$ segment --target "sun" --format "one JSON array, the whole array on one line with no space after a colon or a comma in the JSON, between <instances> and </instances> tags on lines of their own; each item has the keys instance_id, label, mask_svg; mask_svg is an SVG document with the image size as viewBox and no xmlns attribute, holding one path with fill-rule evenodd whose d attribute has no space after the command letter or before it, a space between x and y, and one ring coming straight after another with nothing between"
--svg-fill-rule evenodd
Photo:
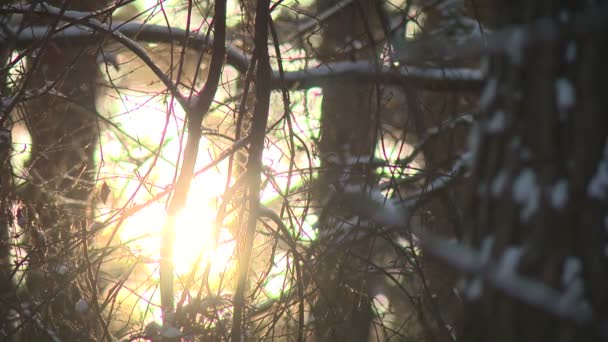
<instances>
[{"instance_id":1,"label":"sun","mask_svg":"<svg viewBox=\"0 0 608 342\"><path fill-rule=\"evenodd\" d=\"M218 172L209 172L193 180L189 194L186 206L178 215L175 221L175 239L173 260L176 274L180 275L188 273L198 260L204 265L211 264L213 273L221 272L230 266L236 243L230 231L224 227L217 227L216 215L217 211L217 202L223 191L227 180Z\"/></svg>"},{"instance_id":2,"label":"sun","mask_svg":"<svg viewBox=\"0 0 608 342\"><path fill-rule=\"evenodd\" d=\"M211 274L228 271L231 266L236 242L226 227L217 227L216 217L217 209L217 203L224 189L226 178L216 170L209 170L193 180L185 207L180 211L175 220L174 230L175 235L173 261L176 276L181 276L189 273L197 262L199 267L211 264ZM158 261L161 242L161 230L167 219L167 213L165 203L159 201L151 204L125 220L123 227L120 231L120 240L133 250L148 258ZM157 267L152 263L149 267L151 271Z\"/></svg>"},{"instance_id":3,"label":"sun","mask_svg":"<svg viewBox=\"0 0 608 342\"><path fill-rule=\"evenodd\" d=\"M110 128L102 133L99 165L103 166L100 175L112 191L113 200L99 208L100 214L108 215L121 208L127 203L143 204L158 194L165 191L175 182L176 165L183 157L183 143L186 138L178 127L183 124L185 113L177 104L169 108L162 97L144 97L126 98L121 101L106 101L104 105L122 131ZM217 209L226 186L228 170L227 162L223 162L201 174L197 175L192 181L185 207L181 209L175 220L174 230L175 234L173 262L177 278L186 274L198 263L199 270L211 264L211 275L226 272L231 268L235 245L234 238L226 227L217 227L216 218ZM128 217L122 223L118 235L120 242L136 254L153 261L146 264L153 277L158 277L158 266L162 228L167 220L167 197L163 197ZM203 138L200 143L196 166L199 169L213 162L215 150L211 140ZM123 132L131 132L127 137Z\"/></svg>"}]
</instances>

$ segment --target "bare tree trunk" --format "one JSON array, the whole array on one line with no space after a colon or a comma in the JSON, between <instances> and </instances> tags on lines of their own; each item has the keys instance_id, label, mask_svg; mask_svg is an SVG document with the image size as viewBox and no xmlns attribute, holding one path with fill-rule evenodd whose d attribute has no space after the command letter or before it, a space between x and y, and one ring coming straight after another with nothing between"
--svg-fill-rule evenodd
<instances>
[{"instance_id":1,"label":"bare tree trunk","mask_svg":"<svg viewBox=\"0 0 608 342\"><path fill-rule=\"evenodd\" d=\"M606 8L581 2L495 1L497 8L512 8L499 15L505 20L498 27L512 27L511 43L502 53L492 56L489 79L483 93L481 125L472 138L476 141L475 162L466 236L468 243L478 246L504 277L498 286L486 283L478 276L469 280L465 320L460 330L461 340L468 341L599 341L606 339L605 323L608 316L608 273L606 217L608 210L608 115L608 99L604 90L608 72L608 40L604 30L593 29L593 15ZM546 288L531 301L525 296L533 291L533 284ZM551 309L566 296L570 305L562 311ZM530 283L521 287L512 280L517 276L526 278Z\"/></svg>"},{"instance_id":2,"label":"bare tree trunk","mask_svg":"<svg viewBox=\"0 0 608 342\"><path fill-rule=\"evenodd\" d=\"M13 216L11 211L12 179L12 172L10 164L11 138L11 131L7 128L0 126L0 298L2 301L0 307L0 338L10 340L9 333L15 329L8 318L11 314L11 306L17 305L16 296L16 290L12 275L13 275L10 254L12 247L10 233L10 229L13 223Z\"/></svg>"},{"instance_id":3,"label":"bare tree trunk","mask_svg":"<svg viewBox=\"0 0 608 342\"><path fill-rule=\"evenodd\" d=\"M15 288L11 274L10 253L11 249L10 236L10 228L12 224L11 202L10 199L12 187L12 171L10 165L10 153L12 146L11 131L8 125L4 124L0 126L0 298L13 305L15 304ZM0 88L4 94L7 89L6 85L7 73L6 65L10 54L4 47L0 51ZM11 330L8 320L10 310L4 302L0 307L0 332L7 331ZM2 118L9 113L0 112L0 117ZM0 333L0 338L6 337Z\"/></svg>"},{"instance_id":4,"label":"bare tree trunk","mask_svg":"<svg viewBox=\"0 0 608 342\"><path fill-rule=\"evenodd\" d=\"M347 184L369 185L373 171L361 167L373 156L376 137L377 119L377 93L375 85L351 80L327 81L323 88L323 97L320 141L318 145L322 166L317 185L317 197L322 203L331 187L340 188ZM352 341L368 341L372 319L369 277L365 274L367 266L364 262L357 262L352 254L365 256L369 251L369 241L359 241L351 245L331 240L331 229L340 225L346 218L339 208L324 207L321 228L322 243L328 246L319 261L318 285L319 289L318 299L313 310L316 325L315 335L317 341L335 340ZM373 1L355 1L322 24L323 30L322 41L319 50L322 60L329 62L352 59L375 61L377 54L373 40L381 28ZM320 12L337 4L337 1L318 1L317 6Z\"/></svg>"},{"instance_id":5,"label":"bare tree trunk","mask_svg":"<svg viewBox=\"0 0 608 342\"><path fill-rule=\"evenodd\" d=\"M414 126L415 135L419 138L430 137L422 146L424 165L425 184L421 184L423 191L431 191L417 211L422 229L436 235L451 239L459 239L462 233L463 206L466 195L466 180L463 176L460 168L466 149L469 126L457 123L465 115L471 115L478 94L465 90L455 89L449 92L417 89L414 85L405 85L403 89L407 103L407 114ZM452 341L455 337L455 324L461 312L461 300L456 296L455 291L458 276L456 272L438 261L423 250L419 257L414 256L415 262L420 266L417 279L420 300L419 319L427 341ZM465 40L477 28L468 27L466 20L470 20L461 2L447 1L420 1L419 11L423 11L422 33L418 35L414 44L426 44L439 48L444 42L451 43L453 39ZM427 59L419 61L426 66L430 64L445 67L464 67L476 69L479 63L477 59L452 61L444 56L439 56L431 53ZM449 179L450 185L438 190L435 182L440 179Z\"/></svg>"},{"instance_id":6,"label":"bare tree trunk","mask_svg":"<svg viewBox=\"0 0 608 342\"><path fill-rule=\"evenodd\" d=\"M26 122L32 141L31 157L28 162L29 179L20 194L29 211L26 230L30 248L28 257L27 288L32 301L40 300L44 305L37 309L42 315L42 321L51 325L47 329L55 330L59 337L67 339L77 339L87 334L98 335L93 331L76 331L72 326L83 319L73 308L78 299L87 299L97 310L97 286L91 278L86 283L90 288L79 287L74 281L66 283L57 272L57 268L72 266L65 263L65 255L73 254L79 243L74 239L75 233L85 231L95 179L95 164L94 155L99 134L95 109L96 86L98 67L96 47L68 46L60 47L50 42L38 42L37 50L28 59L27 92L36 96L23 104ZM62 10L92 11L103 8L105 1L51 1L50 5L55 5ZM27 24L48 25L50 34L62 22L59 17L29 14L24 17ZM47 338L47 332L25 328L30 339ZM55 292L58 294L52 299L44 298Z\"/></svg>"}]
</instances>

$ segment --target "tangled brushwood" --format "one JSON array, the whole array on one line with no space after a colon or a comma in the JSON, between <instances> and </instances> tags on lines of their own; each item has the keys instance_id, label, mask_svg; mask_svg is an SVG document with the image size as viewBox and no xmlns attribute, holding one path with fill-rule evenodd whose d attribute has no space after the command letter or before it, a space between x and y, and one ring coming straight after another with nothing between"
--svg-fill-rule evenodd
<instances>
[{"instance_id":1,"label":"tangled brushwood","mask_svg":"<svg viewBox=\"0 0 608 342\"><path fill-rule=\"evenodd\" d=\"M604 92L608 71L608 5L607 1L432 0L280 0L207 1L35 0L0 4L0 341L383 341L468 342L607 341L608 337L608 99Z\"/></svg>"}]
</instances>

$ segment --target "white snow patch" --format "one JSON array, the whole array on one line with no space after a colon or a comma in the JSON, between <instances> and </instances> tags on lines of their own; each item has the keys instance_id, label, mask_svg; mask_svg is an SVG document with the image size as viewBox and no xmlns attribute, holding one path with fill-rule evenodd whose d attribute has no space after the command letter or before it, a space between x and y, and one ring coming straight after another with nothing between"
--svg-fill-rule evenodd
<instances>
[{"instance_id":1,"label":"white snow patch","mask_svg":"<svg viewBox=\"0 0 608 342\"><path fill-rule=\"evenodd\" d=\"M575 61L577 54L577 46L575 42L573 41L569 43L568 44L566 48L565 57L567 63L572 63Z\"/></svg>"},{"instance_id":2,"label":"white snow patch","mask_svg":"<svg viewBox=\"0 0 608 342\"><path fill-rule=\"evenodd\" d=\"M508 145L509 150L514 151L515 151L520 148L521 144L521 138L518 136L514 136L511 140Z\"/></svg>"},{"instance_id":3,"label":"white snow patch","mask_svg":"<svg viewBox=\"0 0 608 342\"><path fill-rule=\"evenodd\" d=\"M483 292L483 283L481 277L475 277L466 288L464 292L465 297L470 301L474 301L480 298Z\"/></svg>"},{"instance_id":4,"label":"white snow patch","mask_svg":"<svg viewBox=\"0 0 608 342\"><path fill-rule=\"evenodd\" d=\"M511 63L515 65L520 65L523 61L523 42L524 44L525 33L523 29L518 27L518 28L513 29L506 46L506 52L509 57Z\"/></svg>"},{"instance_id":5,"label":"white snow patch","mask_svg":"<svg viewBox=\"0 0 608 342\"><path fill-rule=\"evenodd\" d=\"M69 272L69 268L65 265L61 264L56 266L55 267L54 269L57 274L62 275L62 276L67 274Z\"/></svg>"},{"instance_id":6,"label":"white snow patch","mask_svg":"<svg viewBox=\"0 0 608 342\"><path fill-rule=\"evenodd\" d=\"M181 335L180 330L175 327L169 326L165 327L163 327L161 331L161 336L167 338L176 338L180 336Z\"/></svg>"},{"instance_id":7,"label":"white snow patch","mask_svg":"<svg viewBox=\"0 0 608 342\"><path fill-rule=\"evenodd\" d=\"M570 109L574 106L575 102L575 92L574 88L569 80L565 78L560 78L555 81L556 100L557 108L560 113L562 113Z\"/></svg>"},{"instance_id":8,"label":"white snow patch","mask_svg":"<svg viewBox=\"0 0 608 342\"><path fill-rule=\"evenodd\" d=\"M435 126L435 127L430 128L427 130L427 134L430 135L434 135L438 133L439 133L439 128Z\"/></svg>"},{"instance_id":9,"label":"white snow patch","mask_svg":"<svg viewBox=\"0 0 608 342\"><path fill-rule=\"evenodd\" d=\"M553 186L550 192L550 198L553 208L558 209L562 209L565 205L567 201L568 197L568 183L565 179L561 179Z\"/></svg>"},{"instance_id":10,"label":"white snow patch","mask_svg":"<svg viewBox=\"0 0 608 342\"><path fill-rule=\"evenodd\" d=\"M589 184L587 189L587 193L590 197L602 200L606 199L608 196L608 140L604 147L603 157L600 161L596 172Z\"/></svg>"},{"instance_id":11,"label":"white snow patch","mask_svg":"<svg viewBox=\"0 0 608 342\"><path fill-rule=\"evenodd\" d=\"M491 192L494 197L496 197L500 196L503 192L505 188L508 178L508 173L504 170L500 172L499 173L494 179L491 186Z\"/></svg>"},{"instance_id":12,"label":"white snow patch","mask_svg":"<svg viewBox=\"0 0 608 342\"><path fill-rule=\"evenodd\" d=\"M523 253L520 247L513 246L505 249L499 262L498 266L498 278L509 278L516 273L519 262Z\"/></svg>"},{"instance_id":13,"label":"white snow patch","mask_svg":"<svg viewBox=\"0 0 608 342\"><path fill-rule=\"evenodd\" d=\"M484 238L481 244L480 249L480 253L479 257L481 263L485 264L490 261L491 257L491 254L494 243L494 238L493 236L489 236L485 238Z\"/></svg>"},{"instance_id":14,"label":"white snow patch","mask_svg":"<svg viewBox=\"0 0 608 342\"><path fill-rule=\"evenodd\" d=\"M502 111L496 111L492 117L486 124L486 131L493 134L498 133L504 130L506 125L506 116L504 112Z\"/></svg>"},{"instance_id":15,"label":"white snow patch","mask_svg":"<svg viewBox=\"0 0 608 342\"><path fill-rule=\"evenodd\" d=\"M569 285L566 290L564 294L559 298L558 305L562 310L567 311L574 309L583 305L588 306L588 303L584 299L584 291L585 287L582 278L576 277Z\"/></svg>"},{"instance_id":16,"label":"white snow patch","mask_svg":"<svg viewBox=\"0 0 608 342\"><path fill-rule=\"evenodd\" d=\"M495 99L497 94L498 82L496 78L492 78L487 81L485 86L479 99L479 107L481 110L486 109L490 106Z\"/></svg>"},{"instance_id":17,"label":"white snow patch","mask_svg":"<svg viewBox=\"0 0 608 342\"><path fill-rule=\"evenodd\" d=\"M513 185L513 196L516 202L522 205L520 216L523 222L527 222L538 209L540 196L540 191L536 180L536 176L533 170L529 168L525 168L516 178Z\"/></svg>"},{"instance_id":18,"label":"white snow patch","mask_svg":"<svg viewBox=\"0 0 608 342\"><path fill-rule=\"evenodd\" d=\"M488 187L486 183L482 181L477 185L477 195L481 197L482 197L486 194Z\"/></svg>"},{"instance_id":19,"label":"white snow patch","mask_svg":"<svg viewBox=\"0 0 608 342\"><path fill-rule=\"evenodd\" d=\"M467 138L468 152L467 158L464 160L467 162L467 166L472 169L474 163L475 163L479 149L481 137L480 129L478 125L473 125L469 133Z\"/></svg>"},{"instance_id":20,"label":"white snow patch","mask_svg":"<svg viewBox=\"0 0 608 342\"><path fill-rule=\"evenodd\" d=\"M565 286L569 286L575 279L580 273L582 269L582 263L579 258L574 257L570 256L565 259L563 267L562 276L562 284Z\"/></svg>"},{"instance_id":21,"label":"white snow patch","mask_svg":"<svg viewBox=\"0 0 608 342\"><path fill-rule=\"evenodd\" d=\"M523 161L529 161L532 157L532 153L530 149L528 148L523 148L520 155Z\"/></svg>"},{"instance_id":22,"label":"white snow patch","mask_svg":"<svg viewBox=\"0 0 608 342\"><path fill-rule=\"evenodd\" d=\"M75 307L76 312L80 313L78 314L83 314L87 313L89 309L89 305L86 299L82 298L76 302Z\"/></svg>"}]
</instances>

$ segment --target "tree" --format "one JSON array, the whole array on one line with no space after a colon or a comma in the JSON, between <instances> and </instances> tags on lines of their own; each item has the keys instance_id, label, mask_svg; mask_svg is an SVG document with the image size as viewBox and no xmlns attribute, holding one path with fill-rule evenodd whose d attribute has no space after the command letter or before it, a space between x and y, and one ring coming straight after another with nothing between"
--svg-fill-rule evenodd
<instances>
[{"instance_id":1,"label":"tree","mask_svg":"<svg viewBox=\"0 0 608 342\"><path fill-rule=\"evenodd\" d=\"M473 137L480 143L472 152L475 162L472 175L472 203L478 204L469 208L466 241L481 250L483 267L469 281L470 301L465 322L461 331L463 340L479 341L498 336L500 341L606 340L604 321L606 301L604 291L606 280L606 204L605 169L608 133L605 110L607 103L600 89L608 70L599 60L607 53L605 36L598 31L599 16L605 16L605 8L579 4L572 6L564 2L535 4L522 2L517 7L501 16L497 25L509 38L507 49L493 53L490 58L490 69L480 105L480 125ZM490 320L484 318L490 311L494 317Z\"/></svg>"},{"instance_id":2,"label":"tree","mask_svg":"<svg viewBox=\"0 0 608 342\"><path fill-rule=\"evenodd\" d=\"M0 337L10 340L299 340L421 340L425 341L606 340L606 219L608 191L608 104L603 96L606 4L498 0L385 2L363 1L243 2L240 8L224 1L162 1L147 7L140 3L83 1L11 3L0 6L0 171ZM20 148L28 136L32 147Z\"/></svg>"}]
</instances>

